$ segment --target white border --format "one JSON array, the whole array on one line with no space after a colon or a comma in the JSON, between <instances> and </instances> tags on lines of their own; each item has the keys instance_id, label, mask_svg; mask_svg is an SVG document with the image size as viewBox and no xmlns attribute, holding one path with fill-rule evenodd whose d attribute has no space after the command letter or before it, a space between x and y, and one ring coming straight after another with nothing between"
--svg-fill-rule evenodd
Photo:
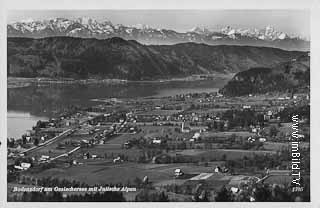
<instances>
[{"instance_id":1,"label":"white border","mask_svg":"<svg viewBox=\"0 0 320 208\"><path fill-rule=\"evenodd\" d=\"M320 25L320 4L319 0L270 0L266 1L258 0L157 0L103 0L53 0L49 1L41 0L0 0L0 36L1 40L0 45L0 51L1 65L0 76L1 80L0 85L0 113L1 117L0 122L0 137L2 144L0 148L0 156L1 160L0 167L0 207L75 207L79 208L91 206L98 207L162 207L216 207L275 207L320 207L319 185L320 167L318 162L320 142L317 133L319 133L320 121L319 117L320 98L319 94L320 90ZM7 165L6 156L6 100L7 96L6 83L6 14L8 10L38 10L48 9L81 9L85 10L90 9L190 9L202 9L206 10L213 9L306 9L311 10L311 203L239 203L235 202L227 203L172 203L174 202L166 203L12 203L6 203L6 163Z\"/></svg>"},{"instance_id":2,"label":"white border","mask_svg":"<svg viewBox=\"0 0 320 208\"><path fill-rule=\"evenodd\" d=\"M305 0L301 1L297 0L270 0L266 1L248 0L210 0L118 0L114 1L108 0L56 0L52 1L34 0L22 1L24 0L6 0L5 3L6 9L12 10L19 9L310 9L311 7L317 1L311 0Z\"/></svg>"}]
</instances>

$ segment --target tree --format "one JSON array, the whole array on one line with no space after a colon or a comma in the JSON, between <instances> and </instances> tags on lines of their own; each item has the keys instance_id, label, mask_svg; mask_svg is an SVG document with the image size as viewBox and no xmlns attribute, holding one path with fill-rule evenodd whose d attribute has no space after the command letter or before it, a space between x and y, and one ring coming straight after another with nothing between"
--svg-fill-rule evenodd
<instances>
[{"instance_id":1,"label":"tree","mask_svg":"<svg viewBox=\"0 0 320 208\"><path fill-rule=\"evenodd\" d=\"M135 201L144 202L168 202L169 200L168 196L162 191L160 193L156 191L157 192L148 189L144 189L137 195L136 196Z\"/></svg>"},{"instance_id":2,"label":"tree","mask_svg":"<svg viewBox=\"0 0 320 208\"><path fill-rule=\"evenodd\" d=\"M23 136L22 134L22 143L25 144L26 144L27 141L25 133Z\"/></svg>"},{"instance_id":3,"label":"tree","mask_svg":"<svg viewBox=\"0 0 320 208\"><path fill-rule=\"evenodd\" d=\"M222 161L226 161L227 156L225 155L227 154L223 154L222 157Z\"/></svg>"},{"instance_id":4,"label":"tree","mask_svg":"<svg viewBox=\"0 0 320 208\"><path fill-rule=\"evenodd\" d=\"M142 185L142 180L140 178L136 177L133 181L134 184L138 187L140 187L141 183Z\"/></svg>"},{"instance_id":5,"label":"tree","mask_svg":"<svg viewBox=\"0 0 320 208\"><path fill-rule=\"evenodd\" d=\"M39 139L37 138L35 138L33 143L34 143L35 146L38 146L39 144Z\"/></svg>"},{"instance_id":6,"label":"tree","mask_svg":"<svg viewBox=\"0 0 320 208\"><path fill-rule=\"evenodd\" d=\"M218 191L216 198L215 196L215 201L220 202L231 202L232 200L232 196L230 191L228 190L227 189L224 185L219 192Z\"/></svg>"},{"instance_id":7,"label":"tree","mask_svg":"<svg viewBox=\"0 0 320 208\"><path fill-rule=\"evenodd\" d=\"M258 186L257 186L254 192L254 198L257 200L255 201L264 202L271 201L271 191L269 190L267 185L260 185Z\"/></svg>"},{"instance_id":8,"label":"tree","mask_svg":"<svg viewBox=\"0 0 320 208\"><path fill-rule=\"evenodd\" d=\"M237 135L233 133L233 134L229 136L230 143L231 141L232 143L235 142L236 136Z\"/></svg>"},{"instance_id":9,"label":"tree","mask_svg":"<svg viewBox=\"0 0 320 208\"><path fill-rule=\"evenodd\" d=\"M279 131L277 127L273 125L270 127L269 133L271 137L275 137Z\"/></svg>"}]
</instances>

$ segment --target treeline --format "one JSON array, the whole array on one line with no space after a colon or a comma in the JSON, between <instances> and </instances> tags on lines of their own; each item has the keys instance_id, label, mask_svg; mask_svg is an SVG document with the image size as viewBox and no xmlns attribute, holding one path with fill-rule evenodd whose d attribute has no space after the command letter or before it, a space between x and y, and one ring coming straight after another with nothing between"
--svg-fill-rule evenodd
<instances>
[{"instance_id":1,"label":"treeline","mask_svg":"<svg viewBox=\"0 0 320 208\"><path fill-rule=\"evenodd\" d=\"M191 196L192 201L197 201L208 202L212 201L219 202L295 202L310 202L310 185L309 181L302 184L303 192L292 192L292 185L274 185L263 183L258 183L246 186L239 191L233 192L230 187L223 186L220 188L213 187L208 184L204 184L195 186L190 184L188 185L179 185L173 184L162 187L168 191L175 193L187 195Z\"/></svg>"},{"instance_id":2,"label":"treeline","mask_svg":"<svg viewBox=\"0 0 320 208\"><path fill-rule=\"evenodd\" d=\"M162 191L161 192L149 189L144 189L135 197L135 201L138 202L169 202L169 200L168 195L164 194L166 193Z\"/></svg>"},{"instance_id":3,"label":"treeline","mask_svg":"<svg viewBox=\"0 0 320 208\"><path fill-rule=\"evenodd\" d=\"M301 106L296 106L288 107L283 110L280 112L279 112L277 116L279 116L282 122L292 122L292 116L297 115L299 119L306 119L307 123L311 122L310 121L310 105L305 105Z\"/></svg>"},{"instance_id":4,"label":"treeline","mask_svg":"<svg viewBox=\"0 0 320 208\"><path fill-rule=\"evenodd\" d=\"M242 160L226 160L226 165L230 170L232 172L237 169L249 169L264 170L265 168L272 169L287 169L291 168L291 152L288 150L284 149L276 154L268 154L262 155L256 154L252 157L249 157L245 156L240 159ZM306 149L300 149L301 159L302 157L303 162L300 163L300 167L305 173L309 173L310 171L310 149L308 148Z\"/></svg>"},{"instance_id":5,"label":"treeline","mask_svg":"<svg viewBox=\"0 0 320 208\"><path fill-rule=\"evenodd\" d=\"M223 187L216 193L215 201L220 202L310 202L310 184L306 183L302 185L304 191L300 192L292 192L292 186L288 185L274 185L259 183L247 188L237 193L233 193L229 188Z\"/></svg>"},{"instance_id":6,"label":"treeline","mask_svg":"<svg viewBox=\"0 0 320 208\"><path fill-rule=\"evenodd\" d=\"M255 124L263 125L264 123L264 115L260 113L256 113L255 111L248 109L244 110L228 110L222 114L222 119L228 121L229 128L232 128L240 126L243 127L247 127L251 125L257 125Z\"/></svg>"}]
</instances>

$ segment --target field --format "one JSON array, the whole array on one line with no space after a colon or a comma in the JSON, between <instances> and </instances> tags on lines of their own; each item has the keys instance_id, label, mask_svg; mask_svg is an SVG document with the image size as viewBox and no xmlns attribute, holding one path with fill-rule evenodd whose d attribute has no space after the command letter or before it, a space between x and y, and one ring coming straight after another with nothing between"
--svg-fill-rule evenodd
<instances>
[{"instance_id":1,"label":"field","mask_svg":"<svg viewBox=\"0 0 320 208\"><path fill-rule=\"evenodd\" d=\"M235 135L241 137L247 138L251 136L253 136L256 134L252 133L251 133L247 131L229 131L227 132L207 132L203 133L203 136L204 138L209 137L218 137L220 138L225 137L227 139L229 137L234 134Z\"/></svg>"},{"instance_id":2,"label":"field","mask_svg":"<svg viewBox=\"0 0 320 208\"><path fill-rule=\"evenodd\" d=\"M291 148L291 144L289 140L288 142L284 143L276 142L265 142L263 145L263 147L267 150L279 151L284 149L288 149ZM310 143L304 142L300 142L299 145L300 148L308 148L310 145Z\"/></svg>"},{"instance_id":3,"label":"field","mask_svg":"<svg viewBox=\"0 0 320 208\"><path fill-rule=\"evenodd\" d=\"M177 151L171 154L176 154L186 156L190 156L200 158L204 158L207 160L221 160L224 154L227 160L234 160L243 158L245 156L253 158L255 155L272 154L276 154L276 151L262 151L233 149L224 149L208 150L204 150L193 149L189 150Z\"/></svg>"},{"instance_id":4,"label":"field","mask_svg":"<svg viewBox=\"0 0 320 208\"><path fill-rule=\"evenodd\" d=\"M94 161L88 161L82 165L73 166L68 168L54 168L46 170L32 176L41 178L44 177L53 177L64 178L72 180L75 180L87 183L91 185L97 184L122 183L126 183L129 181L133 182L133 180L137 177L141 179L145 176L148 176L150 182L155 183L163 182L174 179L174 170L178 168L182 170L187 174L195 175L204 172L213 172L214 166L222 163L211 164L211 165L207 167L194 164L183 163L167 164L146 164L128 163L116 164L116 165L109 161L105 160L96 160Z\"/></svg>"}]
</instances>

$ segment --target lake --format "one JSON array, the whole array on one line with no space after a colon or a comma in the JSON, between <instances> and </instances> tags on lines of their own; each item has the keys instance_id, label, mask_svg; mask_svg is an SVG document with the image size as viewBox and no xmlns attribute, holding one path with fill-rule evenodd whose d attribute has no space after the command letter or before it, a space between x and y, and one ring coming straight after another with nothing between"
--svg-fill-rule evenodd
<instances>
[{"instance_id":1,"label":"lake","mask_svg":"<svg viewBox=\"0 0 320 208\"><path fill-rule=\"evenodd\" d=\"M98 84L82 85L78 84L70 85L35 85L24 87L12 88L8 88L7 99L7 107L8 113L7 118L8 122L8 137L19 137L34 125L39 120L43 120L52 117L62 109L72 106L90 106L100 104L94 99L111 98L137 98L155 96L170 96L178 94L201 92L214 92L221 88L228 80L226 79L219 78L212 80L182 81L154 82L150 83L143 83L109 84Z\"/></svg>"},{"instance_id":2,"label":"lake","mask_svg":"<svg viewBox=\"0 0 320 208\"><path fill-rule=\"evenodd\" d=\"M7 114L7 133L8 137L13 138L20 138L24 133L25 135L26 131L32 129L32 128L38 120L43 120L47 119L46 117L34 116L29 113L25 112L17 111L8 111Z\"/></svg>"}]
</instances>

